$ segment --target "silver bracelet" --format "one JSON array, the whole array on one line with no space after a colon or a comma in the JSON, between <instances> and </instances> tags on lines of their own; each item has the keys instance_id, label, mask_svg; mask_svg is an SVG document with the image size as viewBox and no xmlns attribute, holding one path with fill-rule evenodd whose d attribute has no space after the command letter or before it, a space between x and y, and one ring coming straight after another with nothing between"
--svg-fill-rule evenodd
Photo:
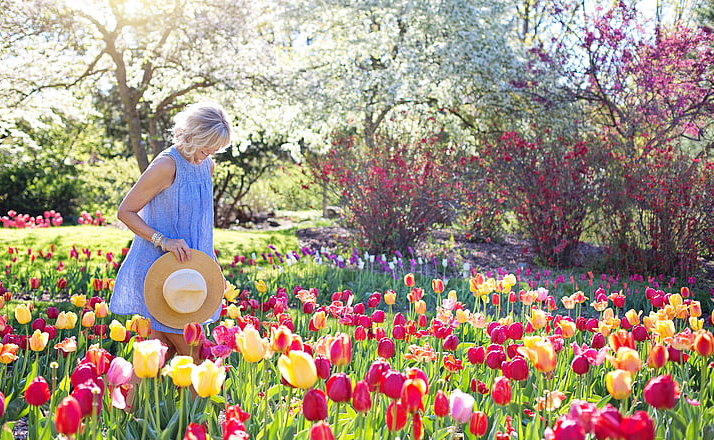
<instances>
[{"instance_id":1,"label":"silver bracelet","mask_svg":"<svg viewBox=\"0 0 714 440\"><path fill-rule=\"evenodd\" d=\"M163 238L164 238L163 234L157 231L152 236L151 240L152 244L154 247L158 247L161 243Z\"/></svg>"}]
</instances>

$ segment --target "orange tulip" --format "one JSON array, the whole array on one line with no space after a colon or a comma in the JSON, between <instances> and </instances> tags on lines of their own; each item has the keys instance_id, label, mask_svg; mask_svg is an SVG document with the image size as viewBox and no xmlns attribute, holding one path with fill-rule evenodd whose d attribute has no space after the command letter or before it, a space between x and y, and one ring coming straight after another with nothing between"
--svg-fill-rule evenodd
<instances>
[{"instance_id":1,"label":"orange tulip","mask_svg":"<svg viewBox=\"0 0 714 440\"><path fill-rule=\"evenodd\" d=\"M667 349L664 345L660 344L655 344L650 350L648 357L647 363L650 368L661 368L665 365L668 360L669 354Z\"/></svg>"},{"instance_id":2,"label":"orange tulip","mask_svg":"<svg viewBox=\"0 0 714 440\"><path fill-rule=\"evenodd\" d=\"M408 273L410 274L405 275L404 280L405 285L410 288L415 286L415 277L413 273Z\"/></svg>"},{"instance_id":3,"label":"orange tulip","mask_svg":"<svg viewBox=\"0 0 714 440\"><path fill-rule=\"evenodd\" d=\"M694 351L698 354L703 357L708 357L714 355L714 338L711 332L704 330L700 330L695 333L693 347Z\"/></svg>"},{"instance_id":4,"label":"orange tulip","mask_svg":"<svg viewBox=\"0 0 714 440\"><path fill-rule=\"evenodd\" d=\"M524 345L518 348L519 353L531 360L537 370L546 373L553 371L555 369L557 362L556 355L552 343L546 338L536 336L524 337Z\"/></svg>"},{"instance_id":5,"label":"orange tulip","mask_svg":"<svg viewBox=\"0 0 714 440\"><path fill-rule=\"evenodd\" d=\"M432 282L432 289L435 293L439 294L443 292L444 290L444 285L443 280L439 279L433 279Z\"/></svg>"},{"instance_id":6,"label":"orange tulip","mask_svg":"<svg viewBox=\"0 0 714 440\"><path fill-rule=\"evenodd\" d=\"M8 344L0 344L0 363L7 364L13 362L18 359L17 353L19 349L19 346L15 344L10 343Z\"/></svg>"},{"instance_id":7,"label":"orange tulip","mask_svg":"<svg viewBox=\"0 0 714 440\"><path fill-rule=\"evenodd\" d=\"M621 370L625 370L629 372L631 377L635 376L641 367L642 366L642 362L637 351L627 347L620 347L616 353L616 357L609 356L608 358L613 367Z\"/></svg>"}]
</instances>

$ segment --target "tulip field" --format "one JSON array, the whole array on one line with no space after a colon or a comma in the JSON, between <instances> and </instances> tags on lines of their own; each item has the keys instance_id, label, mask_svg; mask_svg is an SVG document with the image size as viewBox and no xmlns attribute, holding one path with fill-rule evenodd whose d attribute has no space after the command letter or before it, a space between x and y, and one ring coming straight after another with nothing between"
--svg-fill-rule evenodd
<instances>
[{"instance_id":1,"label":"tulip field","mask_svg":"<svg viewBox=\"0 0 714 440\"><path fill-rule=\"evenodd\" d=\"M86 248L80 236L33 248L25 240L0 249L0 333L3 342L0 351L0 440L22 436L29 439L498 439L714 439L714 351L710 291L699 291L695 280L676 280L669 277L583 273L565 275L534 268L488 271L425 257L359 254L337 255L328 250L284 249L278 244L243 255L226 255L217 241L218 257L228 281L221 320L209 326L187 323L183 333L195 356L166 357L166 347L149 337L151 322L147 317L112 315L108 310L114 279L127 243L114 241L103 248Z\"/></svg>"}]
</instances>

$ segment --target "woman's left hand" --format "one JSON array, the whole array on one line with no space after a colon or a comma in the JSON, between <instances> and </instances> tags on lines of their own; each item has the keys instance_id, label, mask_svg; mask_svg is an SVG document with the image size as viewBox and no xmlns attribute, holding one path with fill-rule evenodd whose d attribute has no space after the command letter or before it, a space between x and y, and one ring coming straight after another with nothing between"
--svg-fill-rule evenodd
<instances>
[{"instance_id":1,"label":"woman's left hand","mask_svg":"<svg viewBox=\"0 0 714 440\"><path fill-rule=\"evenodd\" d=\"M183 239L171 239L167 238L165 241L164 248L167 252L172 252L176 257L179 262L183 262L191 260L191 249Z\"/></svg>"}]
</instances>

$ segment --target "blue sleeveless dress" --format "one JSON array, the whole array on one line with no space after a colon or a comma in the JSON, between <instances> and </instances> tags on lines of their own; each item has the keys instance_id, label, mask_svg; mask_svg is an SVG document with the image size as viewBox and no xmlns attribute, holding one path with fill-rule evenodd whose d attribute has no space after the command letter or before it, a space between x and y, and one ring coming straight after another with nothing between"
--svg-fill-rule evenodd
<instances>
[{"instance_id":1,"label":"blue sleeveless dress","mask_svg":"<svg viewBox=\"0 0 714 440\"><path fill-rule=\"evenodd\" d=\"M174 183L154 197L138 214L147 224L168 238L176 239L183 238L191 248L199 250L214 258L213 239L213 188L210 169L211 159L206 159L200 165L192 164L173 147L161 152L157 157L171 156L176 164L176 171ZM129 251L120 268L116 278L109 308L114 314L131 315L138 314L151 320L151 329L171 333L183 333L183 328L179 329L165 326L151 317L144 301L143 288L146 275L153 262L163 254L160 248L154 248L151 242L135 235ZM220 306L213 315L204 324L214 322L220 317Z\"/></svg>"}]
</instances>

